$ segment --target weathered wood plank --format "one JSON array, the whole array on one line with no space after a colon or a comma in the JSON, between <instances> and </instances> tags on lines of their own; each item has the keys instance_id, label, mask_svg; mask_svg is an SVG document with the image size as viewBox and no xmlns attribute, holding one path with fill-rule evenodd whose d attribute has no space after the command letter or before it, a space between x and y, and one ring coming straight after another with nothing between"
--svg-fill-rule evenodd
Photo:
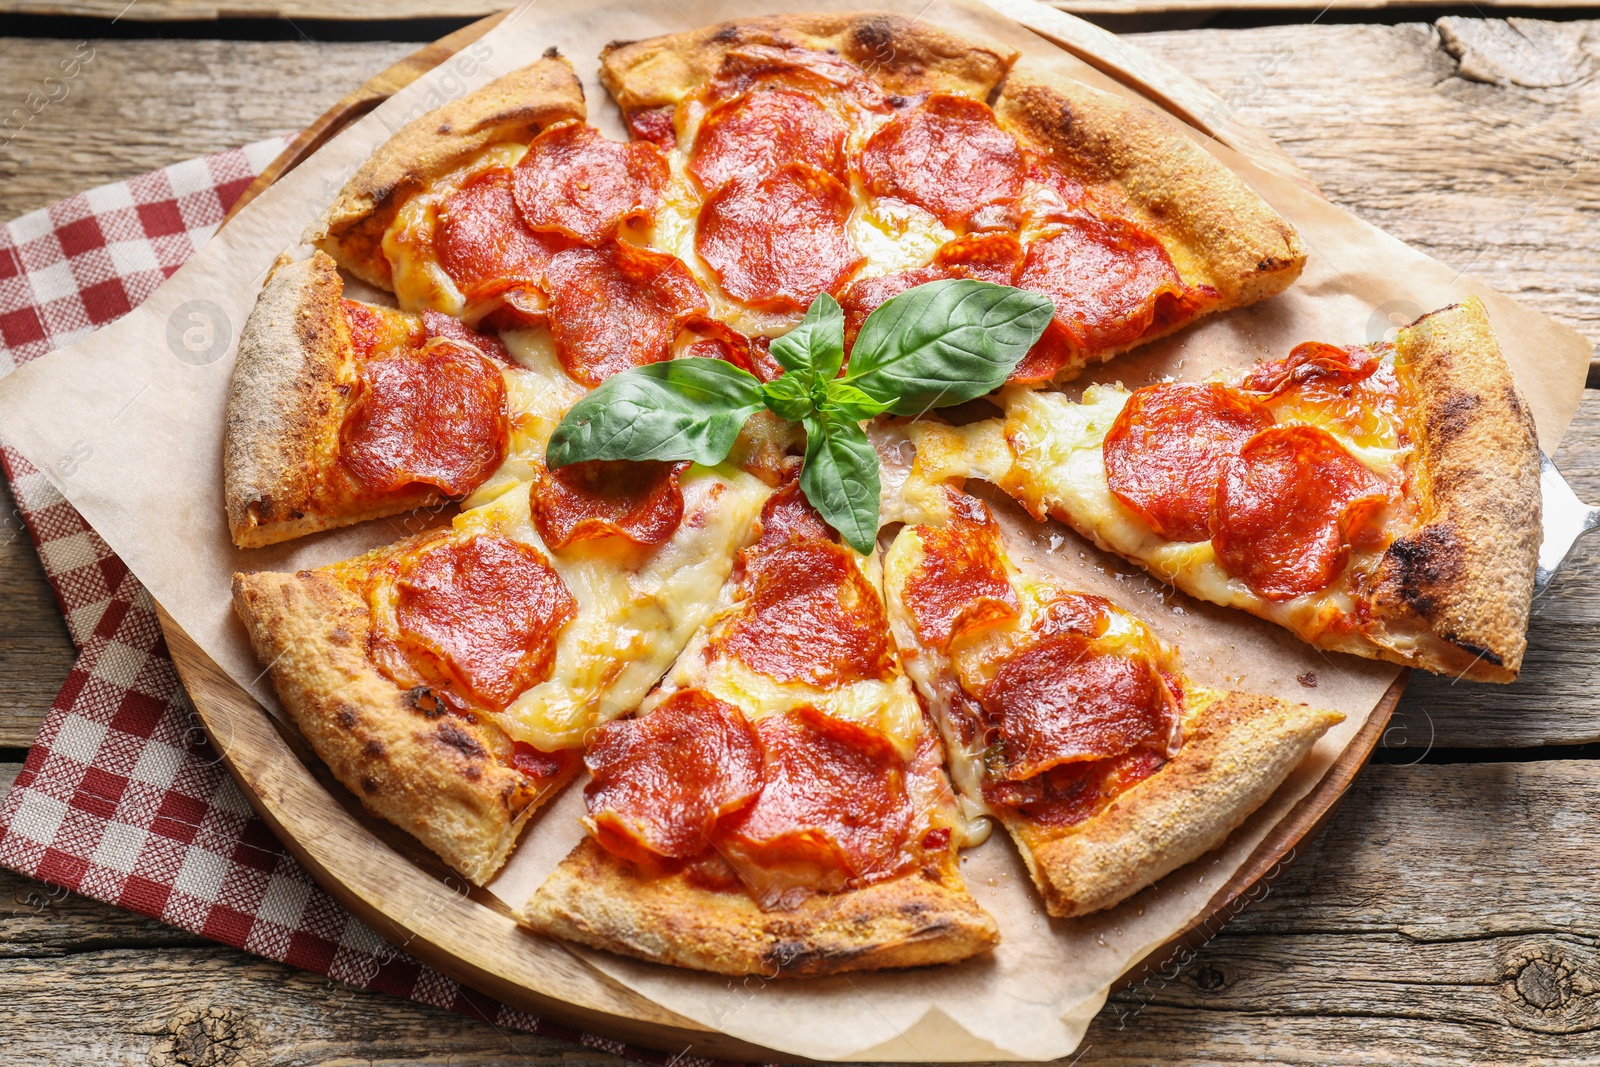
<instances>
[{"instance_id":1,"label":"weathered wood plank","mask_svg":"<svg viewBox=\"0 0 1600 1067\"><path fill-rule=\"evenodd\" d=\"M303 128L345 94L416 48L415 44L129 40L90 42L82 53L78 41L0 37L0 205L0 219L7 219L102 183L123 179L188 158Z\"/></svg>"},{"instance_id":2,"label":"weathered wood plank","mask_svg":"<svg viewBox=\"0 0 1600 1067\"><path fill-rule=\"evenodd\" d=\"M1112 999L1091 1030L1078 1064L1333 1064L1353 1061L1411 1064L1577 1064L1600 1059L1600 953L1600 899L1585 833L1600 813L1600 763L1543 763L1368 768L1321 839L1310 844L1272 891L1250 903L1184 966L1156 973ZM533 1062L620 1063L592 1050L499 1031L443 1011L345 987L208 943L0 871L0 1041L21 1062L289 1063L412 1062L448 1051L452 1061L484 1065L519 1055Z\"/></svg>"},{"instance_id":3,"label":"weathered wood plank","mask_svg":"<svg viewBox=\"0 0 1600 1067\"><path fill-rule=\"evenodd\" d=\"M1593 238L1600 229L1600 149L1593 132L1600 124L1600 80L1593 76L1600 49L1600 22L1537 23L1455 19L1433 24L1305 26L1137 34L1129 39L1194 76L1221 96L1242 118L1262 126L1318 183L1325 195L1396 236L1600 341L1600 246Z\"/></svg>"},{"instance_id":4,"label":"weathered wood plank","mask_svg":"<svg viewBox=\"0 0 1600 1067\"><path fill-rule=\"evenodd\" d=\"M1600 926L1600 905L1586 833L1597 813L1600 763L1562 762L1370 768L1363 773L1322 839L1310 846L1269 895L1252 903L1176 976L1170 971L1118 995L1090 1033L1091 1050L1080 1063L1125 1064L1176 1061L1238 1063L1587 1063L1600 1058L1600 960L1592 947Z\"/></svg>"},{"instance_id":5,"label":"weathered wood plank","mask_svg":"<svg viewBox=\"0 0 1600 1067\"><path fill-rule=\"evenodd\" d=\"M48 708L67 675L75 654L64 620L47 581L38 556L17 511L8 486L0 478L0 597L4 621L0 628L0 747L24 747L30 744Z\"/></svg>"}]
</instances>

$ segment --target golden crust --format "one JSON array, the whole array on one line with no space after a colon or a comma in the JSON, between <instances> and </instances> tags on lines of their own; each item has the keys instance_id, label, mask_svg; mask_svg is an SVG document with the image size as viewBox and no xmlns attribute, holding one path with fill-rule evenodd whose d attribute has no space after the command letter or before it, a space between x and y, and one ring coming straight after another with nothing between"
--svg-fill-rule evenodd
<instances>
[{"instance_id":1,"label":"golden crust","mask_svg":"<svg viewBox=\"0 0 1600 1067\"><path fill-rule=\"evenodd\" d=\"M380 248L383 235L406 200L491 145L506 142L527 142L548 126L570 119L585 120L586 112L582 86L570 62L551 50L543 59L504 76L475 91L411 121L385 143L354 174L320 220L303 237L325 251L353 275L379 287L392 288L390 267Z\"/></svg>"},{"instance_id":2,"label":"golden crust","mask_svg":"<svg viewBox=\"0 0 1600 1067\"><path fill-rule=\"evenodd\" d=\"M1421 528L1397 540L1384 555L1373 594L1373 607L1388 632L1374 635L1390 659L1476 680L1510 682L1516 678L1526 646L1526 632L1542 534L1539 452L1534 422L1504 360L1482 303L1475 298L1424 316L1398 334L1396 356L1418 401L1413 422L1418 434Z\"/></svg>"},{"instance_id":3,"label":"golden crust","mask_svg":"<svg viewBox=\"0 0 1600 1067\"><path fill-rule=\"evenodd\" d=\"M234 604L260 661L267 664L284 708L334 776L372 812L407 831L474 883L483 884L501 867L531 814L562 782L538 791L525 777L494 757L496 728L444 712L422 692L403 689L378 671L366 654L371 625L367 605L354 589L327 571L304 571L294 574L263 572L234 575Z\"/></svg>"},{"instance_id":4,"label":"golden crust","mask_svg":"<svg viewBox=\"0 0 1600 1067\"><path fill-rule=\"evenodd\" d=\"M332 259L318 251L308 261L278 262L242 331L225 418L224 457L224 499L231 537L238 547L254 548L439 502L444 498L430 487L417 486L355 509L338 505L360 492L337 464L338 438L346 402L341 386L350 358L348 327L339 305L343 284Z\"/></svg>"},{"instance_id":5,"label":"golden crust","mask_svg":"<svg viewBox=\"0 0 1600 1067\"><path fill-rule=\"evenodd\" d=\"M918 20L882 12L838 12L782 15L730 21L682 33L633 42L612 42L601 52L601 80L625 114L646 108L675 105L710 78L720 67L728 50L758 44L832 51L861 67L887 92L905 95L931 91L953 92L986 101L1019 56L1012 48L978 38L959 35Z\"/></svg>"},{"instance_id":6,"label":"golden crust","mask_svg":"<svg viewBox=\"0 0 1600 1067\"><path fill-rule=\"evenodd\" d=\"M1162 239L1186 285L1210 285L1220 296L1214 311L1249 305L1283 291L1299 277L1307 256L1297 231L1240 178L1154 110L1065 78L1018 68L1008 76L994 109L1001 124L1025 143L1055 159L1084 183L1095 199L1141 223ZM1185 320L1102 354L1104 359L1187 325Z\"/></svg>"},{"instance_id":7,"label":"golden crust","mask_svg":"<svg viewBox=\"0 0 1600 1067\"><path fill-rule=\"evenodd\" d=\"M680 874L649 878L587 837L575 848L520 912L519 921L533 930L613 952L662 963L725 974L795 977L953 962L987 950L999 941L996 924L964 890L954 869L933 880L920 872L840 894L814 896L795 909L764 912L742 890L720 891L699 887Z\"/></svg>"},{"instance_id":8,"label":"golden crust","mask_svg":"<svg viewBox=\"0 0 1600 1067\"><path fill-rule=\"evenodd\" d=\"M1013 810L1001 816L1018 844L1053 917L1072 917L1111 907L1216 847L1271 795L1329 727L1343 720L1343 715L1269 697L1190 688L1191 709L1184 726L1185 738L1177 756L1148 778L1130 788L1099 813L1064 831L1034 824Z\"/></svg>"}]
</instances>

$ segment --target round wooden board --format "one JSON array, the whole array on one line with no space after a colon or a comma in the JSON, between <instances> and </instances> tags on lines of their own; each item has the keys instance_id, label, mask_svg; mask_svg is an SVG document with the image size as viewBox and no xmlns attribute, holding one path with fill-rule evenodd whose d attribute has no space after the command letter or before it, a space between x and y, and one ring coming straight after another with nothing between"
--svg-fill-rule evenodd
<instances>
[{"instance_id":1,"label":"round wooden board","mask_svg":"<svg viewBox=\"0 0 1600 1067\"><path fill-rule=\"evenodd\" d=\"M321 886L398 949L475 989L542 1018L647 1048L731 1060L770 1061L795 1058L729 1037L667 1010L597 972L556 943L521 931L499 899L464 882L407 834L369 815L332 777L294 729L270 715L160 610L161 623L182 681L225 767L275 834ZM1127 972L1118 987L1127 987L1184 959L1281 874L1303 843L1320 830L1381 738L1406 682L1402 673L1322 780L1272 831L1190 925ZM1240 152L1255 163L1314 188L1309 178L1258 129L1240 123L1213 93L1152 57L1128 50L1114 36L1064 14L1035 32L1158 103L1174 115ZM298 136L244 193L228 217L383 100L487 32L505 16L497 13L418 50L350 94Z\"/></svg>"}]
</instances>

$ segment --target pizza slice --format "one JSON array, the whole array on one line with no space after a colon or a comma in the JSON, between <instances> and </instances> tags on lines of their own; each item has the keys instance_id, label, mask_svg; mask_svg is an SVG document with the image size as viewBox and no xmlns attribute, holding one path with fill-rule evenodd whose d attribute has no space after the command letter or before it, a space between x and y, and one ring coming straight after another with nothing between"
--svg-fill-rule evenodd
<instances>
[{"instance_id":1,"label":"pizza slice","mask_svg":"<svg viewBox=\"0 0 1600 1067\"><path fill-rule=\"evenodd\" d=\"M331 258L319 252L307 261L278 262L242 331L226 415L224 467L225 506L232 540L241 547L259 547L319 531L465 497L483 485L501 466L516 428L508 404L511 358L497 339L471 331L454 319L434 313L415 315L343 299L343 283Z\"/></svg>"},{"instance_id":2,"label":"pizza slice","mask_svg":"<svg viewBox=\"0 0 1600 1067\"><path fill-rule=\"evenodd\" d=\"M1058 317L1013 377L1027 383L1072 377L1084 366L1177 330L1206 313L1256 302L1287 288L1302 270L1305 254L1295 230L1234 174L1168 121L1141 106L1066 79L1015 70L1013 50L903 18L878 14L815 14L743 20L609 48L602 54L602 77L636 136L664 148L673 166L651 240L694 269L716 315L751 337L771 337L791 327L816 294L831 292L845 308L847 345L872 310L912 286L943 278L973 277L1038 291L1053 298Z\"/></svg>"},{"instance_id":3,"label":"pizza slice","mask_svg":"<svg viewBox=\"0 0 1600 1067\"><path fill-rule=\"evenodd\" d=\"M479 885L498 871L532 811L576 772L588 730L637 706L709 612L771 489L743 471L643 462L612 472L579 465L515 485L491 501L457 515L452 525L316 571L236 574L233 602L288 714L334 774L369 810L406 830Z\"/></svg>"},{"instance_id":4,"label":"pizza slice","mask_svg":"<svg viewBox=\"0 0 1600 1067\"><path fill-rule=\"evenodd\" d=\"M425 298L408 302L411 276L424 286L429 271L391 262L386 252L398 229L432 222L431 214L418 205L407 219L400 219L414 200L432 190L470 185L455 241L446 240L446 256L459 258L465 285L507 274L514 278L520 265L542 253L539 242L518 225L505 177L532 139L556 124L584 121L586 110L581 83L570 63L552 50L546 56L452 102L430 108L404 125L364 162L304 238L333 257L342 268L371 285L402 294L402 305L414 310L457 311Z\"/></svg>"},{"instance_id":5,"label":"pizza slice","mask_svg":"<svg viewBox=\"0 0 1600 1067\"><path fill-rule=\"evenodd\" d=\"M941 726L954 783L974 809L999 819L1018 847L1051 915L1068 918L1111 907L1217 846L1272 794L1340 715L1279 699L1207 688L1184 676L1177 652L1128 611L1012 562L988 506L954 487L938 486L924 492L884 558L885 585L892 627L907 671Z\"/></svg>"},{"instance_id":6,"label":"pizza slice","mask_svg":"<svg viewBox=\"0 0 1600 1067\"><path fill-rule=\"evenodd\" d=\"M982 477L1004 488L1037 517L1051 515L1193 596L1246 611L1286 627L1316 646L1477 680L1510 682L1520 669L1541 535L1538 444L1530 411L1518 392L1480 301L1471 300L1420 317L1389 343L1359 348L1310 343L1230 378L1198 382L1161 382L1130 392L1120 386L1091 385L1077 402L1062 394L1013 388L1003 394L1005 418L961 427L919 426L919 461L931 472Z\"/></svg>"},{"instance_id":7,"label":"pizza slice","mask_svg":"<svg viewBox=\"0 0 1600 1067\"><path fill-rule=\"evenodd\" d=\"M874 560L844 547L790 482L766 502L758 541L744 551L720 604L635 716L598 729L585 756L592 777L586 789L588 835L522 909L521 921L537 931L643 959L723 973L797 976L955 961L987 949L998 939L995 924L966 891L956 858L965 830L942 768L942 747L896 658Z\"/></svg>"},{"instance_id":8,"label":"pizza slice","mask_svg":"<svg viewBox=\"0 0 1600 1067\"><path fill-rule=\"evenodd\" d=\"M233 374L225 434L224 494L231 535L239 547L259 547L323 530L456 500L470 505L492 498L513 484L541 477L545 444L567 408L605 378L621 370L683 355L719 357L752 368L746 340L705 317L694 282L675 259L617 243L609 250L582 249L556 258L550 273L563 279L549 321L491 332L475 330L449 315L429 310L416 314L343 298L344 283L332 259L319 250L308 260L277 265L245 325ZM765 413L750 420L735 457L776 485L788 429Z\"/></svg>"}]
</instances>

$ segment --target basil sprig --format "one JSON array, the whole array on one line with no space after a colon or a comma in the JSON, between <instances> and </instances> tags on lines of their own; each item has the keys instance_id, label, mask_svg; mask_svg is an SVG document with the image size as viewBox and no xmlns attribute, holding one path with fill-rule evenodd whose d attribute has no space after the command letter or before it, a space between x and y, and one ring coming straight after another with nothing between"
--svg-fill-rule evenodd
<instances>
[{"instance_id":1,"label":"basil sprig","mask_svg":"<svg viewBox=\"0 0 1600 1067\"><path fill-rule=\"evenodd\" d=\"M809 501L852 547L864 554L870 552L878 534L880 462L860 424L882 413L911 416L985 395L1003 383L1041 335L1054 313L1052 302L1040 294L972 279L932 281L895 296L868 316L855 340L847 373L839 376L844 360L844 316L838 303L826 293L816 298L798 327L773 341L769 351L786 373L765 384L744 370L717 359L689 357L652 364L615 374L570 408L548 443L546 462L551 469L586 460L689 460L710 465L725 459L747 417L763 408L805 427L808 442L799 485Z\"/></svg>"}]
</instances>

